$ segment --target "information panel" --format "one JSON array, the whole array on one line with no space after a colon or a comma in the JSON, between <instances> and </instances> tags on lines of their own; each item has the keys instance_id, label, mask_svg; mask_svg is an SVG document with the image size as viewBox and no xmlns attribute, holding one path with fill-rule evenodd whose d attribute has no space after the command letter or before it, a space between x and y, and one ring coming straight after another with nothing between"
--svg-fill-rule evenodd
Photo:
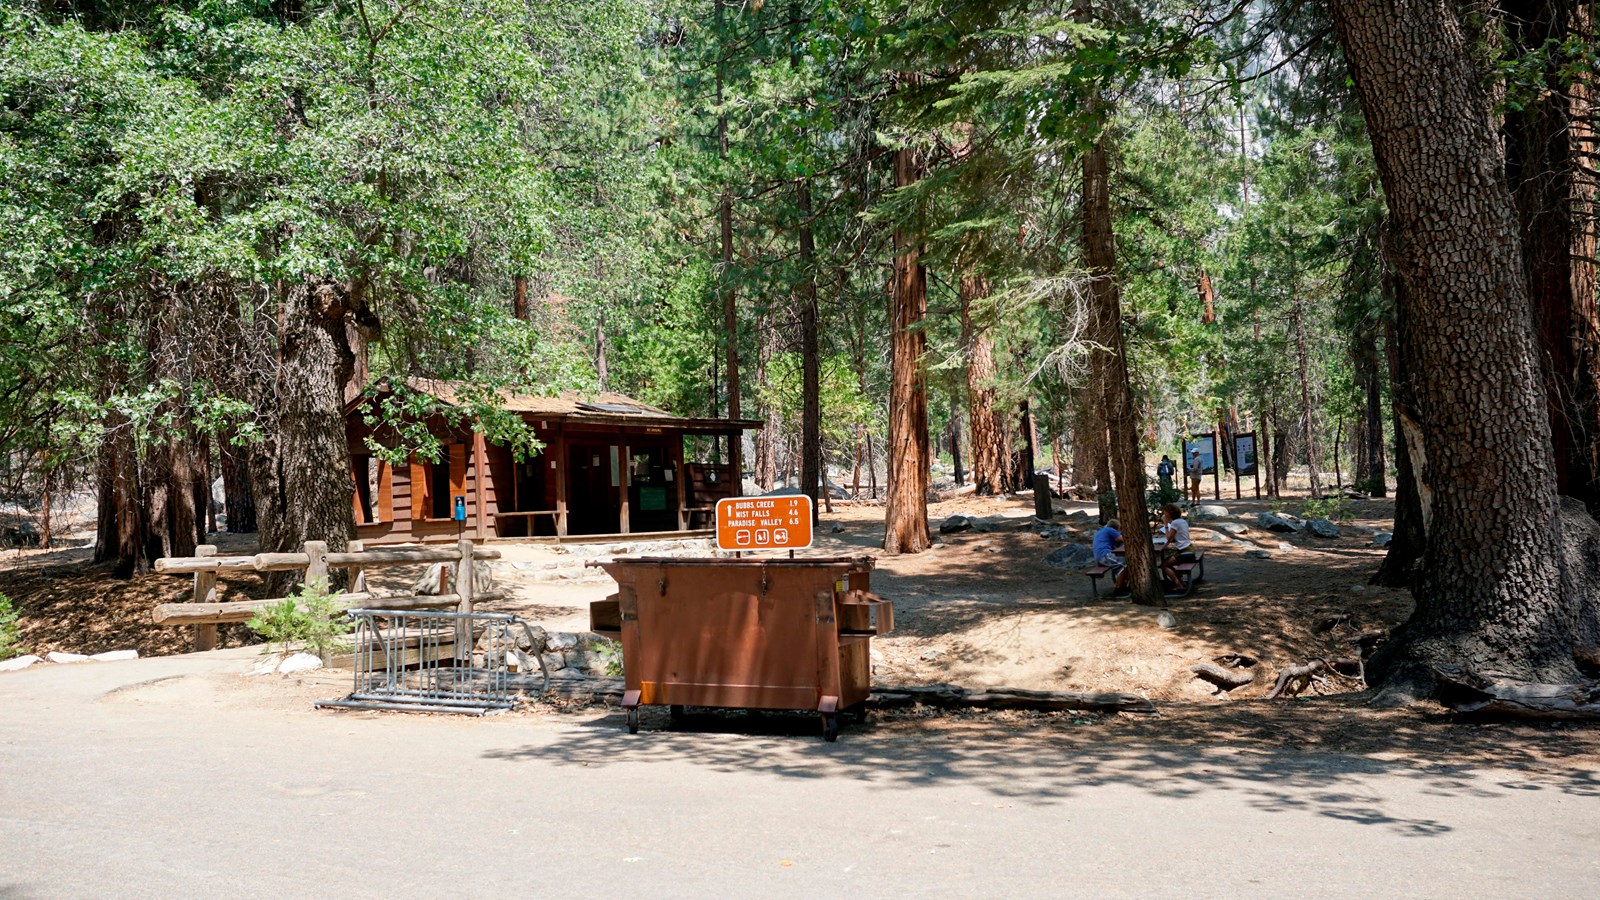
<instances>
[{"instance_id":1,"label":"information panel","mask_svg":"<svg viewBox=\"0 0 1600 900\"><path fill-rule=\"evenodd\" d=\"M1242 433L1235 436L1235 451L1236 471L1239 476L1253 476L1257 474L1257 459L1255 437L1254 433Z\"/></svg>"},{"instance_id":2,"label":"information panel","mask_svg":"<svg viewBox=\"0 0 1600 900\"><path fill-rule=\"evenodd\" d=\"M805 495L724 498L718 501L716 507L716 535L718 549L735 551L754 550L800 549L810 547L813 540L811 500Z\"/></svg>"}]
</instances>

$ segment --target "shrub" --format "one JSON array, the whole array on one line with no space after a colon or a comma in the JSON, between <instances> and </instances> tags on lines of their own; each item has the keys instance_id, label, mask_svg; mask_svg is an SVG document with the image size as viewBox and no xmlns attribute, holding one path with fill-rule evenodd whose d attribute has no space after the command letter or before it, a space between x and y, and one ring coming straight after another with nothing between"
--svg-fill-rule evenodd
<instances>
[{"instance_id":1,"label":"shrub","mask_svg":"<svg viewBox=\"0 0 1600 900\"><path fill-rule=\"evenodd\" d=\"M20 634L18 622L19 617L10 600L5 594L0 594L0 661L21 655L24 650L20 642Z\"/></svg>"},{"instance_id":2,"label":"shrub","mask_svg":"<svg viewBox=\"0 0 1600 900\"><path fill-rule=\"evenodd\" d=\"M280 603L256 612L245 625L271 643L278 643L284 652L288 652L293 645L326 659L332 652L346 645L340 638L349 634L353 627L323 581L301 585L297 595L286 598Z\"/></svg>"},{"instance_id":3,"label":"shrub","mask_svg":"<svg viewBox=\"0 0 1600 900\"><path fill-rule=\"evenodd\" d=\"M1328 497L1326 498L1309 500L1304 503L1301 510L1302 517L1310 519L1326 519L1334 522L1343 523L1348 522L1351 517L1352 511L1351 504L1345 499L1341 497Z\"/></svg>"}]
</instances>

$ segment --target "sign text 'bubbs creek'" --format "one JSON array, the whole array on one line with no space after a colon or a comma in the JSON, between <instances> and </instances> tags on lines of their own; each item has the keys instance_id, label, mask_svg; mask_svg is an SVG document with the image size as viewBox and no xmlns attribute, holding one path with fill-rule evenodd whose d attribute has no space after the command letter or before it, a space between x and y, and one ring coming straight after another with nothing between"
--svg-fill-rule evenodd
<instances>
[{"instance_id":1,"label":"sign text 'bubbs creek'","mask_svg":"<svg viewBox=\"0 0 1600 900\"><path fill-rule=\"evenodd\" d=\"M799 549L811 546L813 538L811 500L806 495L726 498L718 501L716 508L716 536L719 549L739 551L748 550Z\"/></svg>"}]
</instances>

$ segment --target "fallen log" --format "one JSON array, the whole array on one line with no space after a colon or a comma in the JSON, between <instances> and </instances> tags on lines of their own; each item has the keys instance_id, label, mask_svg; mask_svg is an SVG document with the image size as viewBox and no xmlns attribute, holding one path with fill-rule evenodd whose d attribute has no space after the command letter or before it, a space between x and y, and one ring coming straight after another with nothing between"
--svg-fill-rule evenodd
<instances>
[{"instance_id":1,"label":"fallen log","mask_svg":"<svg viewBox=\"0 0 1600 900\"><path fill-rule=\"evenodd\" d=\"M890 686L874 689L867 702L870 707L882 709L920 704L941 708L1018 709L1041 711L1091 711L1155 713L1155 705L1148 699L1129 693L1095 693L1039 691L1011 688L999 688L970 690L952 685L940 684L928 686Z\"/></svg>"},{"instance_id":2,"label":"fallen log","mask_svg":"<svg viewBox=\"0 0 1600 900\"><path fill-rule=\"evenodd\" d=\"M1217 688L1219 693L1224 693L1252 683L1255 678L1255 673L1248 671L1235 671L1231 672L1210 664L1199 664L1189 668L1195 677L1208 682Z\"/></svg>"},{"instance_id":3,"label":"fallen log","mask_svg":"<svg viewBox=\"0 0 1600 900\"><path fill-rule=\"evenodd\" d=\"M1432 668L1439 685L1439 699L1445 706L1462 713L1501 715L1538 719L1587 720L1600 719L1600 683L1578 684L1548 684L1524 681L1495 673L1476 673L1457 665L1435 664Z\"/></svg>"}]
</instances>

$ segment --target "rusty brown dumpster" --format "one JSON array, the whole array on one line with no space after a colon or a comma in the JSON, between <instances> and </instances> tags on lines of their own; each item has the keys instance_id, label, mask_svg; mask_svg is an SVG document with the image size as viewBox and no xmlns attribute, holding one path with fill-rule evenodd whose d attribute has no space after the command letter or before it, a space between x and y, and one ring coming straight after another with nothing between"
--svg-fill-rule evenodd
<instances>
[{"instance_id":1,"label":"rusty brown dumpster","mask_svg":"<svg viewBox=\"0 0 1600 900\"><path fill-rule=\"evenodd\" d=\"M591 628L618 637L622 645L628 729L636 733L640 705L669 705L676 714L685 706L813 710L820 714L825 739L837 738L839 712L866 701L870 688L870 639L893 629L892 603L869 592L871 558L775 559L705 559L641 557L599 564L617 581L620 590L609 599L591 604Z\"/></svg>"}]
</instances>

